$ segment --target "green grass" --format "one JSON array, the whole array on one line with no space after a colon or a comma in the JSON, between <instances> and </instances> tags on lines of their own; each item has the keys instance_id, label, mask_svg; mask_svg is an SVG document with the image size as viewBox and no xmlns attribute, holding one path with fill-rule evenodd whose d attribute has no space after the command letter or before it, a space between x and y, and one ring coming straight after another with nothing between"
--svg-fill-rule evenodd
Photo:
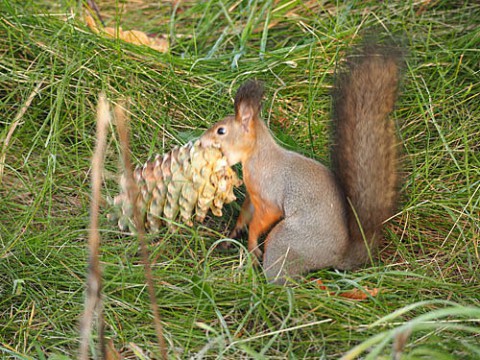
<instances>
[{"instance_id":1,"label":"green grass","mask_svg":"<svg viewBox=\"0 0 480 360\"><path fill-rule=\"evenodd\" d=\"M78 321L83 309L89 201L89 169L94 143L96 99L102 89L114 102L127 95L131 100L132 154L138 163L200 134L211 124L232 111L232 98L238 85L249 77L265 79L268 92L263 114L277 137L289 147L328 163L330 97L336 64L365 31L398 34L409 50L401 96L395 114L403 146L403 188L399 210L386 229L388 244L377 263L355 272L319 271L288 289L267 284L261 272L255 271L243 246L228 254L214 248L233 223L238 206L228 206L225 217L208 219L207 225L148 237L162 320L171 358L313 358L336 359L352 351L373 359L391 358L393 341L411 330L401 359L472 359L480 357L480 287L479 283L480 201L480 27L480 5L466 1L326 3L318 1L226 1L180 2L173 8L170 2L144 1L129 2L97 1L109 26L120 20L123 28L170 35L173 44L168 54L94 35L82 23L77 1L1 1L0 8L0 152L16 116L40 82L39 91L26 110L5 149L4 175L0 184L0 354L7 359L75 358L78 345ZM134 349L141 348L149 358L156 355L155 337L136 239L122 234L102 216L102 255L107 336L126 358L139 358ZM114 134L109 141L105 175L104 195L115 195L118 170L118 144ZM333 293L360 287L379 288L378 296L358 303L320 290L310 279L319 277Z\"/></svg>"}]
</instances>

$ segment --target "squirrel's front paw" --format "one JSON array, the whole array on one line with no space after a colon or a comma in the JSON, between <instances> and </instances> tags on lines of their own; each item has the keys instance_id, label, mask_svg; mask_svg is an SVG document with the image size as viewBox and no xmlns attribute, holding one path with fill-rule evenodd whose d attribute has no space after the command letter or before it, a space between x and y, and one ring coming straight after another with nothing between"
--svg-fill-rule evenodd
<instances>
[{"instance_id":1,"label":"squirrel's front paw","mask_svg":"<svg viewBox=\"0 0 480 360\"><path fill-rule=\"evenodd\" d=\"M224 250L228 250L232 248L232 243L229 241L224 241L218 244L218 248L223 251Z\"/></svg>"},{"instance_id":2,"label":"squirrel's front paw","mask_svg":"<svg viewBox=\"0 0 480 360\"><path fill-rule=\"evenodd\" d=\"M241 238L245 233L245 227L236 227L230 232L229 237L229 238L233 239L237 239L237 240Z\"/></svg>"}]
</instances>

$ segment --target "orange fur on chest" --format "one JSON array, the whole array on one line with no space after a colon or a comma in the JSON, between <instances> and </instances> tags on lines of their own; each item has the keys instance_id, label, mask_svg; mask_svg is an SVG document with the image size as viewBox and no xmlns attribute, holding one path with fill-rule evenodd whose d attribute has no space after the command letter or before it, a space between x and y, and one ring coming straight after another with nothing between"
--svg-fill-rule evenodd
<instances>
[{"instance_id":1,"label":"orange fur on chest","mask_svg":"<svg viewBox=\"0 0 480 360\"><path fill-rule=\"evenodd\" d=\"M253 217L249 227L249 247L256 247L257 243L258 237L268 230L283 217L283 212L279 207L262 197L260 193L252 183L251 178L247 171L245 174L245 182L250 199L254 209Z\"/></svg>"}]
</instances>

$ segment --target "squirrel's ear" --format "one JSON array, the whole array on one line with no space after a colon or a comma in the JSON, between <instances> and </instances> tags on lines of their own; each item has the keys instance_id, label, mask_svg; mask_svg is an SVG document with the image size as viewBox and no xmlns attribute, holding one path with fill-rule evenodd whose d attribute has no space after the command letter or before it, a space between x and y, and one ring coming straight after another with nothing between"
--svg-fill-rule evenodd
<instances>
[{"instance_id":1,"label":"squirrel's ear","mask_svg":"<svg viewBox=\"0 0 480 360\"><path fill-rule=\"evenodd\" d=\"M253 122L256 114L252 108L249 104L242 103L236 108L235 120L240 123L245 132L249 132L250 130L253 126Z\"/></svg>"},{"instance_id":2,"label":"squirrel's ear","mask_svg":"<svg viewBox=\"0 0 480 360\"><path fill-rule=\"evenodd\" d=\"M241 123L242 127L248 132L252 127L254 122L258 116L261 106L264 90L262 82L251 80L244 84L239 88L235 97L235 120Z\"/></svg>"}]
</instances>

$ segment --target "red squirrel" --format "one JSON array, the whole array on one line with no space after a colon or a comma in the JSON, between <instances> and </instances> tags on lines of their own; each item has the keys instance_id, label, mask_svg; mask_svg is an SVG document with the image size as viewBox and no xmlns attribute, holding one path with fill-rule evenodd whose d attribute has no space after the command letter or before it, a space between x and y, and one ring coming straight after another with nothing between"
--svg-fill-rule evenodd
<instances>
[{"instance_id":1,"label":"red squirrel","mask_svg":"<svg viewBox=\"0 0 480 360\"><path fill-rule=\"evenodd\" d=\"M389 119L397 96L402 58L398 50L370 44L365 46L357 53L347 58L346 72L337 76L333 97L333 123L334 127L332 151L333 171L316 161L283 148L277 144L267 126L259 117L264 91L261 83L251 80L242 85L236 94L234 105L235 115L227 117L210 128L200 138L202 146L214 146L221 149L230 165L241 162L247 195L231 237L236 236L248 224L248 250L259 258L263 255L257 244L259 236L268 232L264 245L263 264L268 281L281 283L310 271L328 267L345 270L355 268L365 263L381 241L382 223L393 214L397 196L398 161L397 138L393 121Z\"/></svg>"}]
</instances>

